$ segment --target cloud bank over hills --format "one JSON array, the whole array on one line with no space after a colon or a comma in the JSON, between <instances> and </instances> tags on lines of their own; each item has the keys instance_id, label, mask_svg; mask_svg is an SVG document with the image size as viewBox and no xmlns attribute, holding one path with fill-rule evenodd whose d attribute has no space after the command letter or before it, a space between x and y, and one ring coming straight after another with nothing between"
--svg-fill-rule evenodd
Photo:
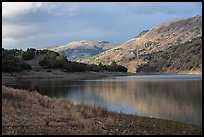
<instances>
[{"instance_id":1,"label":"cloud bank over hills","mask_svg":"<svg viewBox=\"0 0 204 137\"><path fill-rule=\"evenodd\" d=\"M142 31L149 29L161 22L168 21L175 18L184 18L194 16L202 13L202 2L184 3L185 2L176 3L157 3L148 2L120 3L114 2L102 3L88 2L90 3L83 2L79 3L69 2L62 3L62 2L12 2L2 2L2 44L4 48L19 48L26 49L29 47L39 48L40 47L62 45L72 41L89 40L119 42L123 42L135 36Z\"/></svg>"}]
</instances>

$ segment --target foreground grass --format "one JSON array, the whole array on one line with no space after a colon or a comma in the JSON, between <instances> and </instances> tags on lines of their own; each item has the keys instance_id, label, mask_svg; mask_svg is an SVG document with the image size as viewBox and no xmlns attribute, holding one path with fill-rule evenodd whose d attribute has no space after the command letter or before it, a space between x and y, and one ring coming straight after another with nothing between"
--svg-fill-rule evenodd
<instances>
[{"instance_id":1,"label":"foreground grass","mask_svg":"<svg viewBox=\"0 0 204 137\"><path fill-rule=\"evenodd\" d=\"M74 105L69 102L62 99L50 98L46 96L43 96L36 92L27 92L29 91L15 89L2 86L2 134L64 134L68 135L73 134L133 134L137 135L146 134L156 135L159 134L195 134L202 135L202 127L178 122L149 118L144 118L131 115L127 115L116 113L107 112L105 109L99 108L92 108L82 105Z\"/></svg>"}]
</instances>

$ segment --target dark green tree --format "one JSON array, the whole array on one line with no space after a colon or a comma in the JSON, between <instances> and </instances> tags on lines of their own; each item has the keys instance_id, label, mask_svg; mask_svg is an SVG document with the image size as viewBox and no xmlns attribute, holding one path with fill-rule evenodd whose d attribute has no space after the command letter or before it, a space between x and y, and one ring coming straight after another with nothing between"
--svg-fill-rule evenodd
<instances>
[{"instance_id":1,"label":"dark green tree","mask_svg":"<svg viewBox=\"0 0 204 137\"><path fill-rule=\"evenodd\" d=\"M34 58L35 54L35 52L36 50L32 48L28 48L27 51L22 54L24 60L29 60Z\"/></svg>"},{"instance_id":2,"label":"dark green tree","mask_svg":"<svg viewBox=\"0 0 204 137\"><path fill-rule=\"evenodd\" d=\"M117 66L117 64L115 60L112 60L111 62L111 66Z\"/></svg>"}]
</instances>

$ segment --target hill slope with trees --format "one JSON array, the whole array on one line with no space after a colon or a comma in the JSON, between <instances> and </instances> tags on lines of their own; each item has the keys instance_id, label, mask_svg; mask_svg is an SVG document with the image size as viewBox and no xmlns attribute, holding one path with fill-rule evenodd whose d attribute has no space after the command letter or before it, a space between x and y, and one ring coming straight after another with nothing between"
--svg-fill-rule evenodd
<instances>
[{"instance_id":1,"label":"hill slope with trees","mask_svg":"<svg viewBox=\"0 0 204 137\"><path fill-rule=\"evenodd\" d=\"M171 54L175 54L171 50L176 48L180 45L187 42L199 37L202 37L202 14L201 16L197 16L189 18L183 19L176 19L168 22L162 23L158 25L147 31L142 32L138 36L133 38L117 47L103 52L91 57L78 60L80 62L95 64L97 64L100 62L104 64L109 64L113 61L117 62L117 64L127 67L129 72L138 72L139 67L151 62L151 56L160 52L168 53ZM187 67L188 63L180 64L176 63L175 65L181 65L177 67L180 67L184 69L184 67L186 71L190 70L191 66ZM197 67L202 66L201 61L197 61L200 63ZM184 54L185 57L185 52L181 52L179 54ZM186 49L183 45L182 50ZM194 63L192 67L195 68ZM182 55L178 56L182 58ZM172 63L175 61L169 61ZM179 68L175 70L180 70ZM162 65L159 67L163 67ZM165 70L168 71L168 69ZM193 55L195 54L190 54Z\"/></svg>"}]
</instances>

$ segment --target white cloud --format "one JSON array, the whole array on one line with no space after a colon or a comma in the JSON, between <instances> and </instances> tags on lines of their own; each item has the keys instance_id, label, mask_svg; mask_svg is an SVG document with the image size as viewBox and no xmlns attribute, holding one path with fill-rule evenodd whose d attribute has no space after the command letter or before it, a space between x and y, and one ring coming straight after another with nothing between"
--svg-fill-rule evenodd
<instances>
[{"instance_id":1,"label":"white cloud","mask_svg":"<svg viewBox=\"0 0 204 137\"><path fill-rule=\"evenodd\" d=\"M2 25L2 38L12 38L10 37L14 38L25 37L25 36L32 35L32 33L34 33L36 29L36 26L31 24L29 25L22 25L16 24L8 25L4 24L6 25Z\"/></svg>"},{"instance_id":2,"label":"white cloud","mask_svg":"<svg viewBox=\"0 0 204 137\"><path fill-rule=\"evenodd\" d=\"M2 17L5 18L16 16L22 14L26 14L30 12L33 12L42 7L43 3L41 2L2 2Z\"/></svg>"},{"instance_id":3,"label":"white cloud","mask_svg":"<svg viewBox=\"0 0 204 137\"><path fill-rule=\"evenodd\" d=\"M8 48L12 47L17 46L17 43L24 42L29 40L33 37L37 37L46 33L49 33L55 31L55 29L50 27L49 25L51 24L55 26L52 22L48 22L56 19L55 15L60 16L72 16L76 14L74 13L80 9L80 8L79 4L75 3L69 3L71 2L66 3L54 2L2 2L2 46ZM45 17L46 19L43 18Z\"/></svg>"},{"instance_id":4,"label":"white cloud","mask_svg":"<svg viewBox=\"0 0 204 137\"><path fill-rule=\"evenodd\" d=\"M33 12L35 12L41 9L43 11L45 11L49 13L60 15L63 13L66 14L66 13L70 14L74 14L74 12L75 12L80 9L80 8L79 4L71 2L64 3L56 2L2 2L2 17L4 18L8 18L20 15L24 15Z\"/></svg>"},{"instance_id":5,"label":"white cloud","mask_svg":"<svg viewBox=\"0 0 204 137\"><path fill-rule=\"evenodd\" d=\"M8 48L18 46L19 48L32 46L51 45L58 45L58 43L66 43L73 40L92 39L114 41L122 41L127 40L141 31L145 29L150 28L159 23L172 19L182 17L190 17L202 11L200 7L196 6L197 4L188 3L181 6L182 3L174 3L170 4L160 3L113 3L115 2L107 3L92 3L58 2L2 2L2 46Z\"/></svg>"},{"instance_id":6,"label":"white cloud","mask_svg":"<svg viewBox=\"0 0 204 137\"><path fill-rule=\"evenodd\" d=\"M53 15L59 15L57 16L62 15L66 15L71 16L75 15L78 10L80 10L80 5L76 3L71 2L63 3L57 2L59 3L50 3L43 7L43 9L47 11L49 13Z\"/></svg>"},{"instance_id":7,"label":"white cloud","mask_svg":"<svg viewBox=\"0 0 204 137\"><path fill-rule=\"evenodd\" d=\"M15 48L18 42L16 39L12 38L2 38L2 47L7 48Z\"/></svg>"}]
</instances>

